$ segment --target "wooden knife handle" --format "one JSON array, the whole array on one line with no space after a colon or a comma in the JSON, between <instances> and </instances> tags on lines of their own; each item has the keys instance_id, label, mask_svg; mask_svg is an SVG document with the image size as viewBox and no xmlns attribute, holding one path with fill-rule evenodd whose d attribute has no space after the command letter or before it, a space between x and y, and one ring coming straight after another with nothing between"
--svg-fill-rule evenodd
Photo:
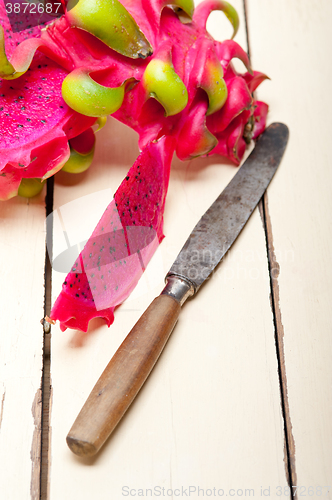
<instances>
[{"instance_id":1,"label":"wooden knife handle","mask_svg":"<svg viewBox=\"0 0 332 500\"><path fill-rule=\"evenodd\" d=\"M96 454L110 435L136 396L152 369L163 349L177 321L181 308L180 304L174 298L167 295L159 295L150 305L141 317L118 349L102 374L92 391L67 436L67 443L70 449L77 455L87 457Z\"/></svg>"}]
</instances>

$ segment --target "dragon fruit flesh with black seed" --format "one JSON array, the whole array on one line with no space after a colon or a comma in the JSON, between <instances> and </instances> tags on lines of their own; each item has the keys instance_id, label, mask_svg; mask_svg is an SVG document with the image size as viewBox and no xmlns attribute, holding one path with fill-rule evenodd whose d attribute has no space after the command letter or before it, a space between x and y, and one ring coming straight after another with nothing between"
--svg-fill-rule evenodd
<instances>
[{"instance_id":1,"label":"dragon fruit flesh with black seed","mask_svg":"<svg viewBox=\"0 0 332 500\"><path fill-rule=\"evenodd\" d=\"M0 49L0 82L5 89L1 113L11 106L3 122L8 131L0 167L0 198L14 196L23 177L47 179L67 162L70 152L69 140L78 142L95 121L110 114L138 132L141 154L119 188L91 238L64 282L62 291L51 312L52 320L60 319L62 329L68 327L86 330L90 319L97 316L104 317L108 324L112 323L114 307L122 302L135 286L158 242L162 239L163 210L167 191L170 165L174 151L181 160L213 154L222 155L238 165L251 138L256 138L265 128L267 105L254 99L253 92L266 77L263 73L251 71L248 56L234 40L217 42L206 32L206 22L211 10L222 10L231 22L235 33L238 27L238 15L230 3L220 0L205 0L195 8L192 0L100 0L68 0L66 14L41 31L36 30L16 47L8 42L10 27L3 25L6 51ZM130 227L150 228L155 236L146 244L130 244ZM243 74L238 73L231 62L233 58L239 58L248 70ZM44 102L38 113L38 104Z\"/></svg>"}]
</instances>

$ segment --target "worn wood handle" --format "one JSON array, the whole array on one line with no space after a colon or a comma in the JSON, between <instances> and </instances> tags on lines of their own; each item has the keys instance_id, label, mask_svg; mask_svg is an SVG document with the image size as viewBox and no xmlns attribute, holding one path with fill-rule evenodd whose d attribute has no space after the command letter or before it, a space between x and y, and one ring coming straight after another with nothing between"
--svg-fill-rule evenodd
<instances>
[{"instance_id":1,"label":"worn wood handle","mask_svg":"<svg viewBox=\"0 0 332 500\"><path fill-rule=\"evenodd\" d=\"M112 358L93 389L67 436L67 444L74 453L80 456L92 456L97 453L110 435L136 396L152 369L163 349L171 333L178 318L181 308L180 304L170 296L160 294L150 305L125 339Z\"/></svg>"}]
</instances>

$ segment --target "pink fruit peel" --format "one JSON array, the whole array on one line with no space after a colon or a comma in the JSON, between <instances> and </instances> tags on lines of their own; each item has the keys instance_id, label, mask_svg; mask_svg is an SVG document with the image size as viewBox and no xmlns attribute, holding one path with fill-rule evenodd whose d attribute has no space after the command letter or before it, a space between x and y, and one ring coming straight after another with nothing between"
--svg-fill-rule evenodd
<instances>
[{"instance_id":1,"label":"pink fruit peel","mask_svg":"<svg viewBox=\"0 0 332 500\"><path fill-rule=\"evenodd\" d=\"M174 139L164 137L160 141L149 143L131 168L116 192L114 198L109 205L64 282L62 290L51 311L50 318L60 320L60 329L75 328L86 331L90 320L95 317L103 317L109 327L114 319L114 309L127 298L136 285L145 268L163 237L163 214L171 164L175 143Z\"/></svg>"}]
</instances>

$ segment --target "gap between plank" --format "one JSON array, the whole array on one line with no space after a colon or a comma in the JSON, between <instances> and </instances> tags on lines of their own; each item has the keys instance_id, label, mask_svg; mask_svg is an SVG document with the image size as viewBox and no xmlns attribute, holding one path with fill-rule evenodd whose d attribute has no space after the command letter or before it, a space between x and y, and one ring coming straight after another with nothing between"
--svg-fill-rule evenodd
<instances>
[{"instance_id":1,"label":"gap between plank","mask_svg":"<svg viewBox=\"0 0 332 500\"><path fill-rule=\"evenodd\" d=\"M266 239L271 294L270 297L274 323L275 335L276 352L278 363L279 384L280 388L282 412L284 421L285 439L285 462L288 483L290 488L290 499L297 499L297 494L293 495L293 490L297 484L297 479L295 459L295 443L292 431L292 426L289 406L286 369L284 347L284 330L281 317L281 313L279 299L279 288L278 279L280 267L277 261L274 249L271 220L269 215L267 194L265 193L262 200L260 201L259 208L264 228Z\"/></svg>"},{"instance_id":2,"label":"gap between plank","mask_svg":"<svg viewBox=\"0 0 332 500\"><path fill-rule=\"evenodd\" d=\"M282 413L284 424L284 454L286 478L290 489L290 500L297 499L297 494L293 495L293 491L297 484L297 479L295 457L295 443L292 431L292 426L288 398L287 379L284 350L284 330L281 318L281 314L279 298L279 291L278 276L280 271L280 267L277 261L274 249L272 227L268 207L268 198L266 192L259 204L259 209L264 229L266 242L270 284L270 298L273 317L275 336L276 354L278 366L278 372ZM250 63L251 61L251 56L248 14L248 0L243 0L243 5L245 21L245 26L247 42L247 51Z\"/></svg>"},{"instance_id":3,"label":"gap between plank","mask_svg":"<svg viewBox=\"0 0 332 500\"><path fill-rule=\"evenodd\" d=\"M43 361L42 384L42 421L41 444L41 457L40 480L40 500L48 500L49 468L50 427L49 423L51 394L52 389L51 384L50 361L51 341L51 332L46 332L44 328L43 349ZM52 272L51 263L48 252L53 247L53 224L51 222L46 224L46 241L49 243L46 249L45 260L44 283L45 290L44 299L44 317L50 312L51 304ZM46 209L46 217L53 212L54 184L54 178L52 177L47 180Z\"/></svg>"}]
</instances>

